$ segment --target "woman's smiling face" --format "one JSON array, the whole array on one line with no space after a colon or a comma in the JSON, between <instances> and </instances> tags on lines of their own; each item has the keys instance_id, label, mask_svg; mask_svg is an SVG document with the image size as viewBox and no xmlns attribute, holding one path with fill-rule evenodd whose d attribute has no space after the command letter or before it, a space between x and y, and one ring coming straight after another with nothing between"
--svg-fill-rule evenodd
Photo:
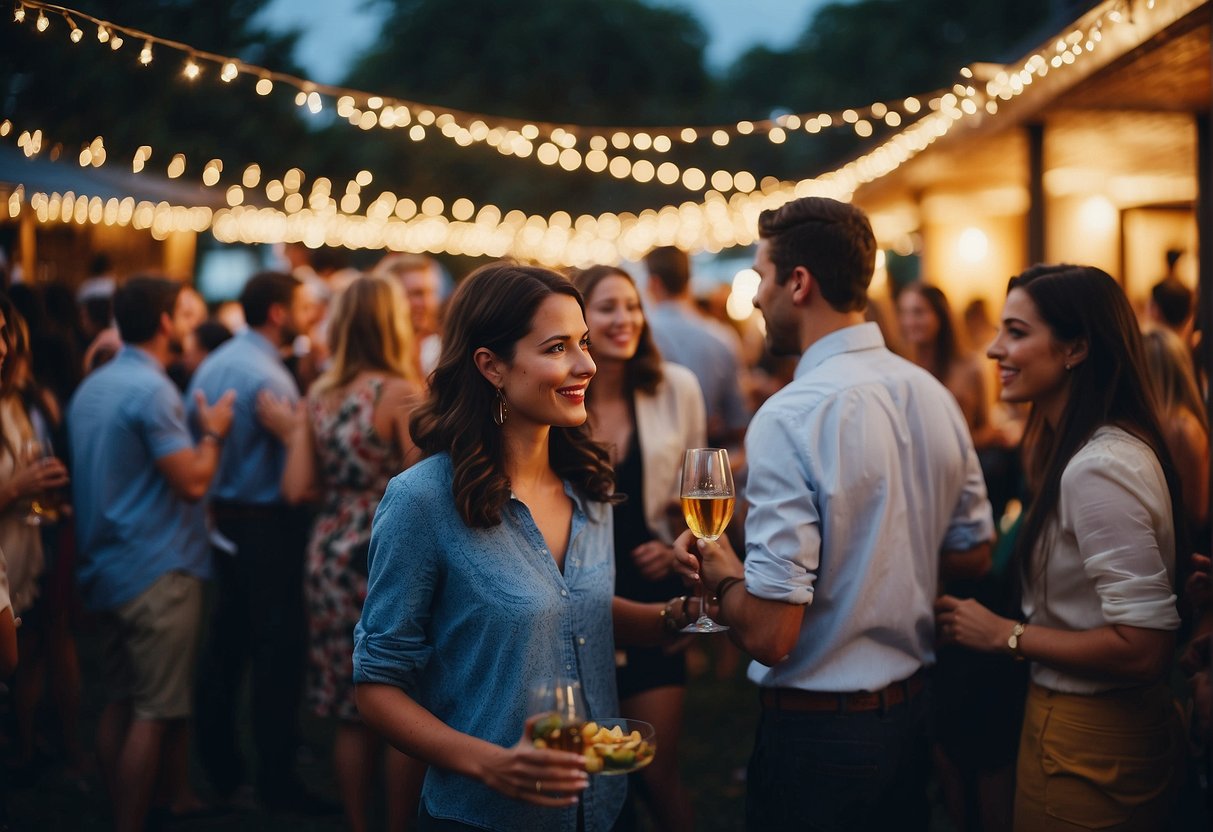
<instances>
[{"instance_id":1,"label":"woman's smiling face","mask_svg":"<svg viewBox=\"0 0 1213 832\"><path fill-rule=\"evenodd\" d=\"M618 275L608 275L597 282L587 299L586 323L594 346L594 355L600 360L628 361L635 356L645 324L645 320L640 298L635 287L629 279Z\"/></svg>"},{"instance_id":2,"label":"woman's smiling face","mask_svg":"<svg viewBox=\"0 0 1213 832\"><path fill-rule=\"evenodd\" d=\"M515 427L530 426L574 427L583 424L587 417L585 402L586 389L597 368L589 353L589 335L580 306L575 298L562 294L552 294L541 303L532 319L530 331L516 342L513 360L504 365L500 382L509 410L507 425Z\"/></svg>"},{"instance_id":3,"label":"woman's smiling face","mask_svg":"<svg viewBox=\"0 0 1213 832\"><path fill-rule=\"evenodd\" d=\"M1002 388L1000 398L1008 402L1030 402L1046 408L1047 412L1061 414L1069 389L1068 353L1041 316L1035 303L1025 290L1016 287L1008 293L1003 310L1001 328L986 352L988 357L997 361Z\"/></svg>"}]
</instances>

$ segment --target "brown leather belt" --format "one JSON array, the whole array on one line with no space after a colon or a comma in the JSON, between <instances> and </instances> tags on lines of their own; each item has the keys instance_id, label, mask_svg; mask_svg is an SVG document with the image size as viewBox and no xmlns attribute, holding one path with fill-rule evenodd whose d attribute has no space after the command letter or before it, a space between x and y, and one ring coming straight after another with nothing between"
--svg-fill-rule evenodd
<instances>
[{"instance_id":1,"label":"brown leather belt","mask_svg":"<svg viewBox=\"0 0 1213 832\"><path fill-rule=\"evenodd\" d=\"M868 712L887 709L901 704L915 697L924 689L926 682L925 670L921 669L906 679L892 683L881 691L835 692L822 692L788 688L760 687L760 702L764 709L789 712L820 712L847 713Z\"/></svg>"}]
</instances>

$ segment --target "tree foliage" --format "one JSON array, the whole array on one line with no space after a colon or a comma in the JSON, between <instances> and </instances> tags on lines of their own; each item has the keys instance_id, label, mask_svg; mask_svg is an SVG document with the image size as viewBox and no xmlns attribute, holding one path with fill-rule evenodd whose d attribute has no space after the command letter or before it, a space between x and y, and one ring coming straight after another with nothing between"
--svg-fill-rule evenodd
<instances>
[{"instance_id":1,"label":"tree foliage","mask_svg":"<svg viewBox=\"0 0 1213 832\"><path fill-rule=\"evenodd\" d=\"M1007 50L1032 35L1060 0L991 0L981 4L936 0L869 0L825 6L787 50L755 46L719 78L705 69L705 32L689 13L636 0L367 0L385 12L380 38L354 62L346 85L378 93L512 118L586 124L704 124L762 118L777 113L860 106L948 85L962 63L1010 57ZM220 85L214 64L192 85L176 70L181 54L158 49L152 71L138 65L139 43L126 43L115 57L90 28L81 44L68 44L62 19L53 17L53 31L38 35L31 25L0 24L0 118L12 114L61 140L86 143L100 133L123 155L143 144L187 155L196 166L205 158L294 166L341 182L365 167L378 175L372 187L415 198L431 194L535 212L633 210L697 197L681 188L620 182L609 177L543 167L533 160L505 159L485 144L461 149L434 135L416 144L402 130L362 132L343 122L303 118L284 84L267 99L253 94L251 77ZM160 35L278 70L303 75L291 59L296 35L269 32L256 21L267 0L77 0L83 10ZM722 168L790 178L810 175L859 149L854 136L843 132L811 138L800 136L780 148L758 137L734 140L728 148L676 146L669 159L710 172Z\"/></svg>"}]
</instances>

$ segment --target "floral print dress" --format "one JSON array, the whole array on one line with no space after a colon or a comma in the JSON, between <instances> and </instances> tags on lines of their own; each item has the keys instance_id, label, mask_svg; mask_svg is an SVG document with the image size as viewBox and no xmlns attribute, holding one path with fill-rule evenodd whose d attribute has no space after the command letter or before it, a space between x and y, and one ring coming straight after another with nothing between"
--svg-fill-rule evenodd
<instances>
[{"instance_id":1,"label":"floral print dress","mask_svg":"<svg viewBox=\"0 0 1213 832\"><path fill-rule=\"evenodd\" d=\"M307 702L312 711L320 716L349 720L359 719L353 696L353 628L358 621L367 592L367 552L373 517L390 479L404 469L403 453L397 441L380 436L373 428L373 414L383 388L384 378L371 377L357 381L342 390L308 398L307 406L313 432L321 499L306 555L305 588L309 632Z\"/></svg>"}]
</instances>

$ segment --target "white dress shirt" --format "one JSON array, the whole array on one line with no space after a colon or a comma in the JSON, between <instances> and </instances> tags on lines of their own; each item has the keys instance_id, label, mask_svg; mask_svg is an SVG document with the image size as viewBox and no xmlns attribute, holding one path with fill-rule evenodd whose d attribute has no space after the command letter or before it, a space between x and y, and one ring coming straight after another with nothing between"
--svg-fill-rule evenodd
<instances>
[{"instance_id":1,"label":"white dress shirt","mask_svg":"<svg viewBox=\"0 0 1213 832\"><path fill-rule=\"evenodd\" d=\"M1033 570L1040 568L1042 551L1048 552L1043 575L1024 590L1023 609L1030 624L1073 631L1088 630L1114 624L1161 630L1176 630L1180 623L1173 586L1175 538L1169 493L1160 463L1150 447L1121 428L1105 425L1071 458L1062 475L1056 518L1045 525L1032 563ZM1106 682L1073 675L1034 662L1031 676L1038 685L1061 692L1089 694L1127 686L1122 682Z\"/></svg>"},{"instance_id":2,"label":"white dress shirt","mask_svg":"<svg viewBox=\"0 0 1213 832\"><path fill-rule=\"evenodd\" d=\"M926 371L888 351L876 324L866 323L834 332L813 344L800 361L793 381L763 404L747 431L746 588L757 597L807 606L798 643L787 659L772 668L753 662L748 676L760 685L836 692L880 689L934 662L934 612L941 549L966 551L993 537L993 521L982 475L966 424L953 396Z\"/></svg>"}]
</instances>

